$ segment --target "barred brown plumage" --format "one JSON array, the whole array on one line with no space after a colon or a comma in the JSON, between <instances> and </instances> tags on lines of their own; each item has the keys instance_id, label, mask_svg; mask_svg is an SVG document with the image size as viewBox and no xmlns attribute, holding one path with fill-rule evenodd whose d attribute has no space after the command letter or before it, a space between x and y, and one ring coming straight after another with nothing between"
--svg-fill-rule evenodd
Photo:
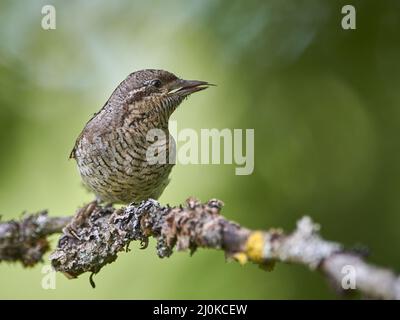
<instances>
[{"instance_id":1,"label":"barred brown plumage","mask_svg":"<svg viewBox=\"0 0 400 320\"><path fill-rule=\"evenodd\" d=\"M91 118L79 136L71 153L71 157L76 159L80 174L85 185L95 193L98 201L110 203L125 203L138 202L149 198L158 199L169 182L169 176L174 163L160 163L150 164L146 158L146 152L152 143L146 136L150 129L161 129L165 134L165 139L156 142L165 147L166 160L175 144L168 130L168 121L170 116L183 100L191 94L207 88L211 84L203 81L180 79L173 74L163 70L147 69L132 73L117 87L101 110Z\"/></svg>"}]
</instances>

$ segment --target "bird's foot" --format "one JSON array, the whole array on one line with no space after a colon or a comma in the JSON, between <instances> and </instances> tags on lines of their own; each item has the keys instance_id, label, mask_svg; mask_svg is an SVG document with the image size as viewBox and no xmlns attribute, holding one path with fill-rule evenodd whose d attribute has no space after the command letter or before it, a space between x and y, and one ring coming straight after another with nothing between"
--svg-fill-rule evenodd
<instances>
[{"instance_id":1,"label":"bird's foot","mask_svg":"<svg viewBox=\"0 0 400 320\"><path fill-rule=\"evenodd\" d=\"M95 200L87 204L78 210L75 215L67 226L63 228L63 233L71 238L74 238L80 241L82 239L81 238L78 234L78 229L85 224L99 204L97 200Z\"/></svg>"}]
</instances>

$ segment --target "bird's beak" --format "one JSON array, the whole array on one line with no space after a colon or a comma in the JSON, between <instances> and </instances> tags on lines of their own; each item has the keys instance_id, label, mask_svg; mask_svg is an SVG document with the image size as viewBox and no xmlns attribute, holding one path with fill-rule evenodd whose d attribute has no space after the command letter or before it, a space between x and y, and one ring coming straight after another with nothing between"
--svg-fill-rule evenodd
<instances>
[{"instance_id":1,"label":"bird's beak","mask_svg":"<svg viewBox=\"0 0 400 320\"><path fill-rule=\"evenodd\" d=\"M209 87L210 86L216 86L214 85L204 81L194 80L190 80L176 79L172 84L169 89L169 94L175 94L180 96L185 97L195 92L197 92L205 89Z\"/></svg>"}]
</instances>

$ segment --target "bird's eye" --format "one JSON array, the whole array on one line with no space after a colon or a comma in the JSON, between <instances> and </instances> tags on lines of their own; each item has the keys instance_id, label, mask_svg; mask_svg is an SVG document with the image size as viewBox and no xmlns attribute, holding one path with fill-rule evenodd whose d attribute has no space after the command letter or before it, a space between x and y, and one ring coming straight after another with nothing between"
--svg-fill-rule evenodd
<instances>
[{"instance_id":1,"label":"bird's eye","mask_svg":"<svg viewBox=\"0 0 400 320\"><path fill-rule=\"evenodd\" d=\"M155 80L151 80L150 84L155 87L160 88L161 86L161 81L158 79L153 79Z\"/></svg>"}]
</instances>

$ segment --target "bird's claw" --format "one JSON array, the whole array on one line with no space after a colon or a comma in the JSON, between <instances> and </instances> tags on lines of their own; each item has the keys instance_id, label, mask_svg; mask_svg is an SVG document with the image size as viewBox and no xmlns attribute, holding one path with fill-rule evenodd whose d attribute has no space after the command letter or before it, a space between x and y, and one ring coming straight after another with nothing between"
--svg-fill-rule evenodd
<instances>
[{"instance_id":1,"label":"bird's claw","mask_svg":"<svg viewBox=\"0 0 400 320\"><path fill-rule=\"evenodd\" d=\"M82 239L77 233L73 226L69 225L62 229L64 235L65 235L70 238L74 238L78 240L79 241L83 240Z\"/></svg>"},{"instance_id":2,"label":"bird's claw","mask_svg":"<svg viewBox=\"0 0 400 320\"><path fill-rule=\"evenodd\" d=\"M70 238L74 238L80 241L83 239L78 235L78 234L77 230L83 225L84 225L87 220L96 208L98 206L98 202L96 200L89 203L83 207L79 209L68 225L63 229L63 233Z\"/></svg>"}]
</instances>

